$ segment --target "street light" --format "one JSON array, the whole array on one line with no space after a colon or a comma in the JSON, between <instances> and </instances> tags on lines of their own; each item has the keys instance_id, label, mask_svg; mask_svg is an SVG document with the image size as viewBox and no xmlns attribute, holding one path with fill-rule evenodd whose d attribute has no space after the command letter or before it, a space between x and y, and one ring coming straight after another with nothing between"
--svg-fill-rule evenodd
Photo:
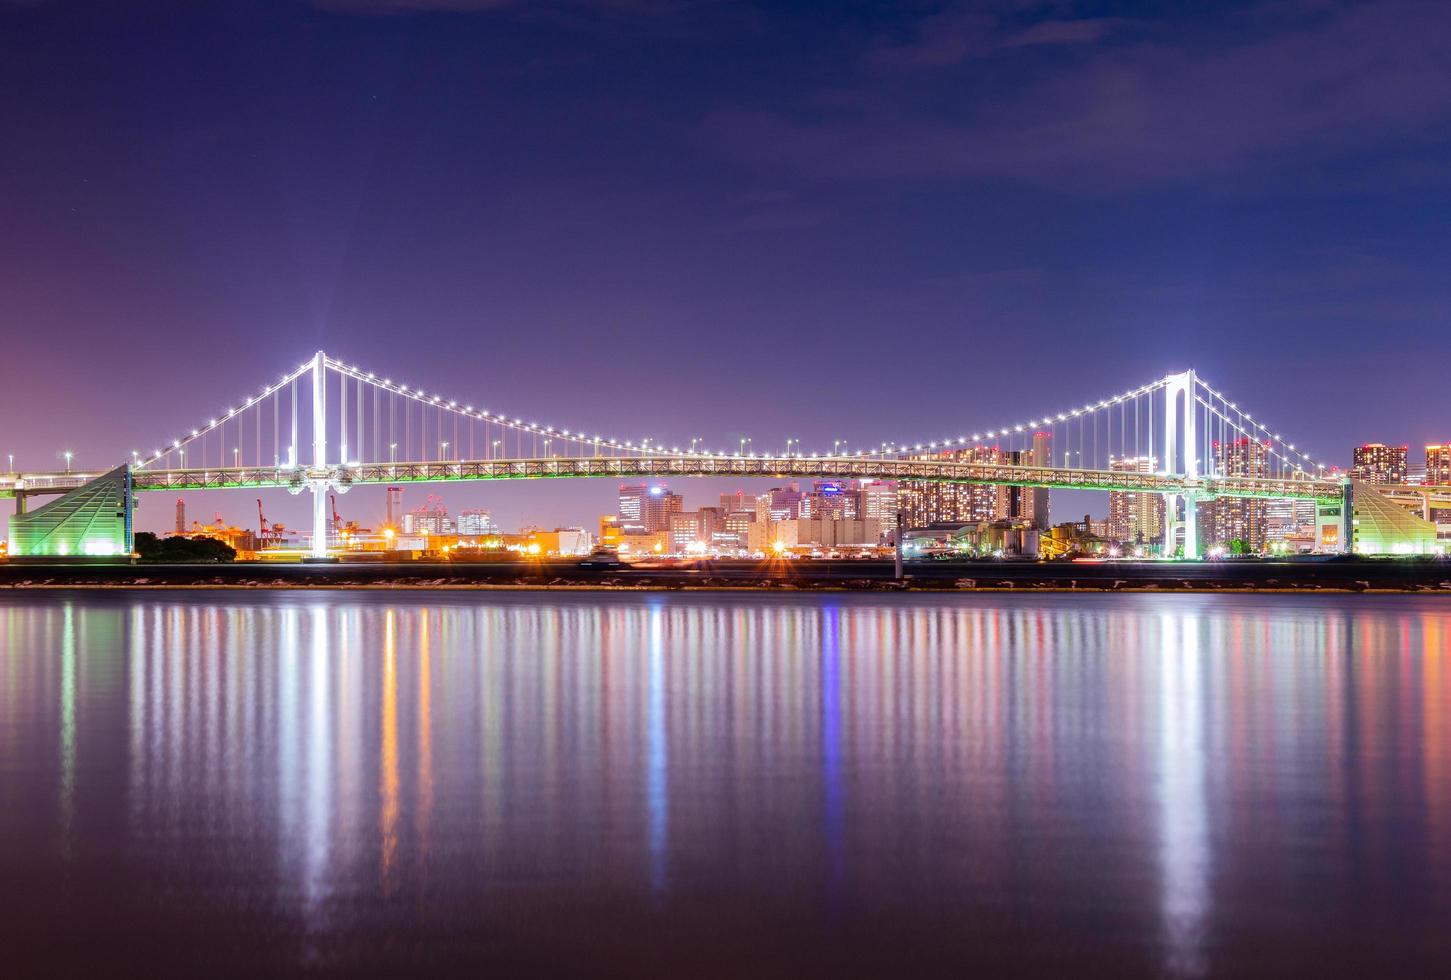
<instances>
[{"instance_id":1,"label":"street light","mask_svg":"<svg viewBox=\"0 0 1451 980\"><path fill-rule=\"evenodd\" d=\"M65 471L68 475L71 471L71 466L73 455L73 451L64 451L62 454L65 460Z\"/></svg>"},{"instance_id":2,"label":"street light","mask_svg":"<svg viewBox=\"0 0 1451 980\"><path fill-rule=\"evenodd\" d=\"M389 444L390 464L395 463L395 454L397 443L395 442Z\"/></svg>"},{"instance_id":3,"label":"street light","mask_svg":"<svg viewBox=\"0 0 1451 980\"><path fill-rule=\"evenodd\" d=\"M447 458L447 451L449 444L446 440L440 443L440 461L441 461Z\"/></svg>"}]
</instances>

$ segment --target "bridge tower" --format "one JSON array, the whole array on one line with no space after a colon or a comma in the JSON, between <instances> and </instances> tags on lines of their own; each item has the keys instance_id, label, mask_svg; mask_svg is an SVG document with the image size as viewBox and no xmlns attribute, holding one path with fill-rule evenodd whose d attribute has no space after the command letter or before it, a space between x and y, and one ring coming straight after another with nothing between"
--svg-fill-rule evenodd
<instances>
[{"instance_id":1,"label":"bridge tower","mask_svg":"<svg viewBox=\"0 0 1451 980\"><path fill-rule=\"evenodd\" d=\"M313 498L312 541L311 558L325 560L329 557L328 546L328 504L327 495L330 487L326 459L326 416L325 353L319 350L315 354L312 369L312 414L313 466L307 483Z\"/></svg>"},{"instance_id":2,"label":"bridge tower","mask_svg":"<svg viewBox=\"0 0 1451 980\"><path fill-rule=\"evenodd\" d=\"M1166 377L1164 386L1165 412L1164 471L1172 475L1180 475L1190 482L1198 480L1201 448L1196 422L1195 400L1197 392L1197 380L1194 370L1189 370ZM1166 494L1166 512L1163 554L1172 554L1177 526L1178 498L1183 498L1184 557L1198 558L1197 511L1197 491L1191 488L1182 494Z\"/></svg>"}]
</instances>

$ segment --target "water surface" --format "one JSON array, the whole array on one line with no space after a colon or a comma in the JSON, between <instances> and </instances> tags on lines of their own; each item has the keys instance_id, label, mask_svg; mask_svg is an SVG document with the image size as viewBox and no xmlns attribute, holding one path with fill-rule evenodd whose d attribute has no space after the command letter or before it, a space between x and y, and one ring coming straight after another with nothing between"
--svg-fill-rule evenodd
<instances>
[{"instance_id":1,"label":"water surface","mask_svg":"<svg viewBox=\"0 0 1451 980\"><path fill-rule=\"evenodd\" d=\"M769 976L1158 975L1446 975L1451 965L1451 602L1433 597L995 596L228 592L0 595L0 916L7 962L44 964L34 975L158 964L157 974L484 972L500 975Z\"/></svg>"}]
</instances>

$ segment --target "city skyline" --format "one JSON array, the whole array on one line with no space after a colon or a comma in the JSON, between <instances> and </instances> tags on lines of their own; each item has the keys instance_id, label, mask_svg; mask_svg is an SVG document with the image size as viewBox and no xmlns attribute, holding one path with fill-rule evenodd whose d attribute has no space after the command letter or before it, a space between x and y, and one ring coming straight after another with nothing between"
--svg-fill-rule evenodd
<instances>
[{"instance_id":1,"label":"city skyline","mask_svg":"<svg viewBox=\"0 0 1451 980\"><path fill-rule=\"evenodd\" d=\"M550 486L525 488L508 482L448 486L450 500L458 501L458 510L484 509L495 516L502 528L590 527L607 509L615 494L608 480L586 482L595 485L591 494L549 494ZM1349 447L1347 464L1332 463L1330 468L1374 482L1398 482L1383 475L1356 471L1355 460L1365 451L1399 451L1400 465L1415 483L1444 471L1451 474L1451 451L1446 444L1429 444L1418 461L1415 450L1376 442ZM1058 491L1049 495L1052 511L1044 526L1077 519L1086 512L1095 517L1115 521L1115 496L1133 497L1138 495L1095 491ZM198 514L221 514L228 524L249 528L256 524L254 490L214 490L203 493L180 494L178 498L202 504ZM681 494L704 500L740 490L751 496L769 490L781 480L698 477L682 480ZM355 487L338 504L349 519L383 526L390 511L385 487ZM951 492L962 499L962 517L989 518L1004 488L961 486ZM306 523L307 503L283 494L273 494L265 506L270 518L299 529ZM164 494L147 494L138 498L136 523L138 530L171 531L174 523L157 504ZM1117 461L1113 468L1148 472L1140 459ZM417 487L409 500L439 495L438 488ZM1003 451L992 445L975 452L979 458L994 458ZM956 508L948 515L931 512L930 519L957 519ZM529 500L529 507L518 506L521 498ZM76 461L77 469L84 469L84 461Z\"/></svg>"},{"instance_id":2,"label":"city skyline","mask_svg":"<svg viewBox=\"0 0 1451 980\"><path fill-rule=\"evenodd\" d=\"M0 297L0 318L23 338L68 337L69 344L21 343L0 359L7 404L46 403L1 449L34 469L60 465L63 450L92 468L171 433L176 406L204 414L247 392L228 379L259 377L321 346L446 393L545 421L599 424L623 438L817 446L1003 424L1084 402L1108 386L1189 366L1244 397L1325 459L1369 440L1432 444L1448 439L1442 385L1448 288L1440 269L1446 184L1425 129L1451 118L1445 65L1432 42L1451 15L1440 5L1328 3L1311 11L1251 2L1217 12L1119 14L1112 6L825 11L722 5L576 6L567 19L505 5L270 2L228 11L179 2L141 23L118 5L41 3L5 7L0 60L31 96L0 119L11 154L3 214L15 277ZM1136 112L1103 117L1090 97L1118 79ZM538 490L491 488L489 506L525 517ZM570 485L547 491L564 514L587 509L595 490ZM1361 96L1351 101L1335 80L1359 72ZM954 107L919 100L924 90L955 92ZM133 377L124 412L115 411L116 381ZM1406 356L1406 336L1420 337L1428 356ZM1238 91L1280 92L1276 99L1232 100ZM1298 110L1303 97L1319 107L1310 126ZM1168 115L1160 92L1186 100ZM1038 371L1047 356L1073 369ZM92 30L71 29L82 7Z\"/></svg>"}]
</instances>

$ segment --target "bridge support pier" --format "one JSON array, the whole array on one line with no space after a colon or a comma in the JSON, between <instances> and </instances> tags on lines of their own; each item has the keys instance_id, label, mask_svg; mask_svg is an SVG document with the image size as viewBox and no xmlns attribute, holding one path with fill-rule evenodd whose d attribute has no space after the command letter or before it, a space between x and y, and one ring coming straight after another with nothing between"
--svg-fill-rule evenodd
<instances>
[{"instance_id":1,"label":"bridge support pier","mask_svg":"<svg viewBox=\"0 0 1451 980\"><path fill-rule=\"evenodd\" d=\"M329 555L328 524L328 483L324 481L311 481L310 488L312 495L312 545L310 557L314 559L327 559Z\"/></svg>"},{"instance_id":2,"label":"bridge support pier","mask_svg":"<svg viewBox=\"0 0 1451 980\"><path fill-rule=\"evenodd\" d=\"M1188 559L1196 559L1200 557L1199 553L1197 523L1197 493L1163 493L1165 504L1165 514L1161 552L1162 557L1175 557L1178 531L1182 525L1184 533L1184 540L1182 557ZM1183 503L1183 515L1181 523L1179 507L1181 499Z\"/></svg>"},{"instance_id":3,"label":"bridge support pier","mask_svg":"<svg viewBox=\"0 0 1451 980\"><path fill-rule=\"evenodd\" d=\"M1195 559L1199 558L1197 523L1197 499L1195 493L1186 493L1184 497L1184 558L1189 559Z\"/></svg>"}]
</instances>

